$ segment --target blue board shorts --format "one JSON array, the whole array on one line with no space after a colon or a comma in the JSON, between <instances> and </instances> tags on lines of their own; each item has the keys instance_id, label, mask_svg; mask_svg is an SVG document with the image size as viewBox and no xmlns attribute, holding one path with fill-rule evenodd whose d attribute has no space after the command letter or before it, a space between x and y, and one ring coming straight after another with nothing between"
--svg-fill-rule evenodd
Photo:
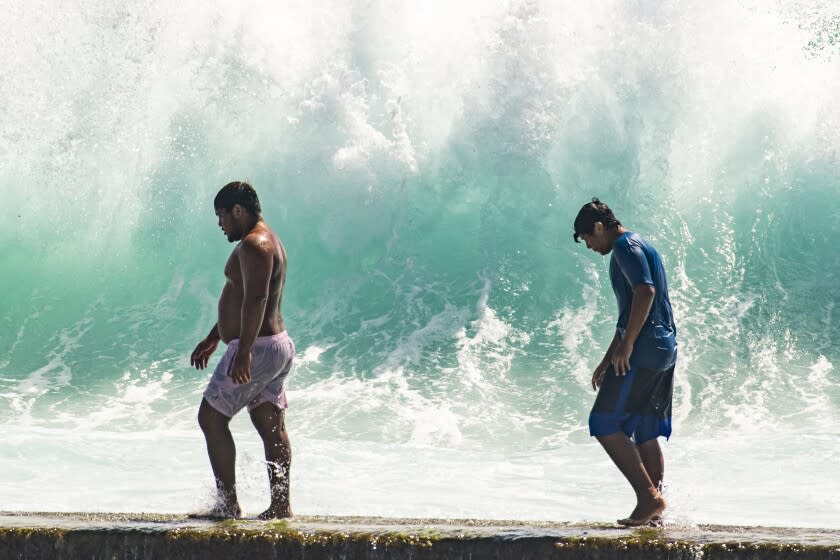
<instances>
[{"instance_id":1,"label":"blue board shorts","mask_svg":"<svg viewBox=\"0 0 840 560\"><path fill-rule=\"evenodd\" d=\"M229 373L238 348L238 338L230 342L225 353L217 366L203 395L209 404L219 412L228 417L232 417L243 408L247 406L249 411L266 402L270 402L280 409L287 408L285 385L290 372L295 354L295 347L287 332L283 332L272 336L257 337L251 349L251 379L248 383L236 384Z\"/></svg>"},{"instance_id":2,"label":"blue board shorts","mask_svg":"<svg viewBox=\"0 0 840 560\"><path fill-rule=\"evenodd\" d=\"M674 365L666 369L658 370L633 367L623 376L617 376L612 366L608 368L589 416L589 428L591 436L604 436L622 431L638 445L660 436L671 437L671 423Z\"/></svg>"}]
</instances>

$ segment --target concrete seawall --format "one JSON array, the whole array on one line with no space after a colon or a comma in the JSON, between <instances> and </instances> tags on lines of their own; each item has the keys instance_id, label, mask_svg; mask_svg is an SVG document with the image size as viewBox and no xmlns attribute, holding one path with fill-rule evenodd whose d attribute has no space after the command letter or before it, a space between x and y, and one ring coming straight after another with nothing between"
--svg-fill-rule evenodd
<instances>
[{"instance_id":1,"label":"concrete seawall","mask_svg":"<svg viewBox=\"0 0 840 560\"><path fill-rule=\"evenodd\" d=\"M178 515L0 513L0 559L98 560L195 559L222 558L226 559L375 560L478 560L573 559L577 560L648 559L686 560L749 559L827 559L840 560L840 530L705 526L629 530L610 525L447 520L316 517L299 517L291 521L263 522L252 520L216 522L189 519Z\"/></svg>"}]
</instances>

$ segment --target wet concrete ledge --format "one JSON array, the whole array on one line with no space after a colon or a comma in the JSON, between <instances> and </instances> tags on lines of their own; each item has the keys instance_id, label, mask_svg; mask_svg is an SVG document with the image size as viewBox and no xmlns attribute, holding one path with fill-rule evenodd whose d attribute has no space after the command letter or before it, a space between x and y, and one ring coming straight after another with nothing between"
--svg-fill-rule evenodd
<instances>
[{"instance_id":1,"label":"wet concrete ledge","mask_svg":"<svg viewBox=\"0 0 840 560\"><path fill-rule=\"evenodd\" d=\"M572 524L505 521L392 519L351 517L298 517L291 521L269 522L250 520L217 522L188 519L184 516L144 514L73 514L0 512L0 559L89 560L204 559L355 560L439 560L512 560L541 559L609 560L660 559L666 560L767 559L840 559L840 530L748 527L699 526L630 530L607 524Z\"/></svg>"}]
</instances>

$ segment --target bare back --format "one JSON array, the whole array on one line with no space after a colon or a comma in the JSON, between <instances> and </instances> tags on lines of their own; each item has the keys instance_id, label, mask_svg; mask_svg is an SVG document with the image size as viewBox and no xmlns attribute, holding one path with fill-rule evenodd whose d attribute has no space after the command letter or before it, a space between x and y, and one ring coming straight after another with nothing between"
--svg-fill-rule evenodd
<instances>
[{"instance_id":1,"label":"bare back","mask_svg":"<svg viewBox=\"0 0 840 560\"><path fill-rule=\"evenodd\" d=\"M267 282L267 294L264 289L261 296L266 298L265 308L257 336L268 336L280 333L285 329L281 312L282 297L286 275L286 253L282 243L264 221L259 221L233 250L225 266L224 272L226 279L218 304L218 329L221 339L226 343L240 337L244 310L243 305L246 291L245 282L245 270L250 274L264 275Z\"/></svg>"}]
</instances>

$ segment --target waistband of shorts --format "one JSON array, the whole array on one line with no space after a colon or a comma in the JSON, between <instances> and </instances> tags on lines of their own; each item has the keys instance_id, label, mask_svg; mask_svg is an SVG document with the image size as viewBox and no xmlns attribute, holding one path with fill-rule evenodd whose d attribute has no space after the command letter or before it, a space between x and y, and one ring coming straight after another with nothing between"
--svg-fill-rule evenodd
<instances>
[{"instance_id":1,"label":"waistband of shorts","mask_svg":"<svg viewBox=\"0 0 840 560\"><path fill-rule=\"evenodd\" d=\"M285 330L281 332L273 335L257 337L252 346L262 346L274 344L281 342L289 338L288 332ZM239 343L239 338L231 340L228 344L228 347L238 347Z\"/></svg>"}]
</instances>

